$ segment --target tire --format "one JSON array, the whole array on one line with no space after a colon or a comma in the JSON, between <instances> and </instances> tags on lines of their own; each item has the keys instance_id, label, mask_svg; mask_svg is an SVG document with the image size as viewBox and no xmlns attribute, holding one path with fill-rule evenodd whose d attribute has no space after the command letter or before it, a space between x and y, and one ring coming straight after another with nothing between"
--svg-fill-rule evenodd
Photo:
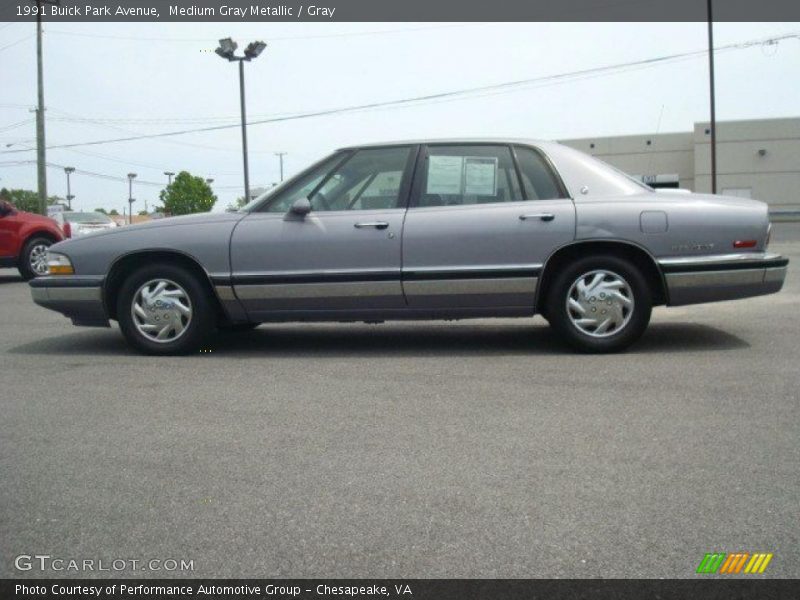
<instances>
[{"instance_id":1,"label":"tire","mask_svg":"<svg viewBox=\"0 0 800 600\"><path fill-rule=\"evenodd\" d=\"M154 355L172 355L187 354L198 350L215 327L215 313L208 289L191 272L179 266L166 264L141 267L127 277L120 290L117 300L117 317L121 331L129 344L141 353Z\"/></svg>"},{"instance_id":2,"label":"tire","mask_svg":"<svg viewBox=\"0 0 800 600\"><path fill-rule=\"evenodd\" d=\"M652 310L652 293L643 274L633 263L623 258L602 255L579 259L568 265L556 278L548 293L547 304L548 320L555 331L571 346L578 351L590 353L608 353L622 351L638 340L647 328Z\"/></svg>"},{"instance_id":3,"label":"tire","mask_svg":"<svg viewBox=\"0 0 800 600\"><path fill-rule=\"evenodd\" d=\"M51 239L40 236L34 236L25 243L22 251L19 257L18 269L24 280L28 280L47 274L46 251L53 243ZM42 270L38 270L32 261L41 266ZM39 254L42 252L46 253L43 255Z\"/></svg>"}]
</instances>

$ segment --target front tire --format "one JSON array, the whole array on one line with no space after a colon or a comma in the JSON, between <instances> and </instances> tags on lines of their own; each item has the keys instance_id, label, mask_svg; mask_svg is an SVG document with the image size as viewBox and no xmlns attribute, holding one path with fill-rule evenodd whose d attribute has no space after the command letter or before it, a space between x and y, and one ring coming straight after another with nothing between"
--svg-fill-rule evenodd
<instances>
[{"instance_id":1,"label":"front tire","mask_svg":"<svg viewBox=\"0 0 800 600\"><path fill-rule=\"evenodd\" d=\"M168 355L187 354L198 350L209 334L214 330L215 314L208 292L202 284L190 271L175 265L154 265L140 268L130 275L123 284L117 299L117 317L121 331L129 344L142 353L154 355Z\"/></svg>"},{"instance_id":2,"label":"front tire","mask_svg":"<svg viewBox=\"0 0 800 600\"><path fill-rule=\"evenodd\" d=\"M18 269L23 279L27 281L36 277L46 275L48 270L47 263L47 250L53 243L51 239L45 237L37 236L27 241L24 246L19 258Z\"/></svg>"},{"instance_id":3,"label":"front tire","mask_svg":"<svg viewBox=\"0 0 800 600\"><path fill-rule=\"evenodd\" d=\"M645 278L638 268L628 260L614 256L596 256L577 260L567 266L556 278L548 294L547 306L548 318L552 327L570 345L581 352L596 353L606 353L622 351L638 340L644 332L649 322L652 309L652 293Z\"/></svg>"}]
</instances>

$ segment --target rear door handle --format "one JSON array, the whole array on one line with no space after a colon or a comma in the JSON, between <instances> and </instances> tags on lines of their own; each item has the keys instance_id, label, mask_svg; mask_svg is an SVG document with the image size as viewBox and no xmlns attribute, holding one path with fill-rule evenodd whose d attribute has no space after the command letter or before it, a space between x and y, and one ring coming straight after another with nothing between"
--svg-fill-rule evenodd
<instances>
[{"instance_id":1,"label":"rear door handle","mask_svg":"<svg viewBox=\"0 0 800 600\"><path fill-rule=\"evenodd\" d=\"M366 228L370 227L378 229L384 229L388 228L389 224L388 222L378 221L374 221L370 222L358 222L354 224L354 228Z\"/></svg>"},{"instance_id":2,"label":"rear door handle","mask_svg":"<svg viewBox=\"0 0 800 600\"><path fill-rule=\"evenodd\" d=\"M532 213L528 214L523 214L519 216L519 219L523 221L531 219L539 219L546 222L553 221L555 217L555 215L551 213Z\"/></svg>"}]
</instances>

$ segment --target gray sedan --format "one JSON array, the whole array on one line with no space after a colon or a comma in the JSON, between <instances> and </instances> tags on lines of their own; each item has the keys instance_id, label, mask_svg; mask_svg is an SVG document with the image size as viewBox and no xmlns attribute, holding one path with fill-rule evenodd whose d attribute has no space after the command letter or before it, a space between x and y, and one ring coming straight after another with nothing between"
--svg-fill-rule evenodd
<instances>
[{"instance_id":1,"label":"gray sedan","mask_svg":"<svg viewBox=\"0 0 800 600\"><path fill-rule=\"evenodd\" d=\"M766 204L757 201L700 194L657 192L596 159L556 143L521 140L445 140L369 145L341 149L234 213L191 215L102 232L52 245L48 256L50 275L30 281L34 302L67 315L77 325L107 326L114 319L133 348L155 355L194 352L215 329L248 329L262 322L527 317L540 313L567 343L580 351L607 352L623 350L639 338L649 323L652 307L728 300L778 292L784 283L788 260L767 250L771 230Z\"/></svg>"}]
</instances>

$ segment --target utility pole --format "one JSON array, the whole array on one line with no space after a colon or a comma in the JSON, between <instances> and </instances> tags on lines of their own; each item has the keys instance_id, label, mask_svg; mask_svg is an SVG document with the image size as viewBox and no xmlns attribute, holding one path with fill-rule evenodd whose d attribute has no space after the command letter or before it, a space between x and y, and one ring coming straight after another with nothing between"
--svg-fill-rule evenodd
<instances>
[{"instance_id":1,"label":"utility pole","mask_svg":"<svg viewBox=\"0 0 800 600\"><path fill-rule=\"evenodd\" d=\"M283 157L283 156L287 154L286 152L275 152L274 154L279 157L280 173L280 181L283 182L284 178Z\"/></svg>"},{"instance_id":2,"label":"utility pole","mask_svg":"<svg viewBox=\"0 0 800 600\"><path fill-rule=\"evenodd\" d=\"M716 125L715 102L715 82L714 59L713 24L712 0L707 0L708 22L709 65L710 87L710 135L711 171L711 190L712 194L717 194L717 171L716 148Z\"/></svg>"},{"instance_id":3,"label":"utility pole","mask_svg":"<svg viewBox=\"0 0 800 600\"><path fill-rule=\"evenodd\" d=\"M133 180L137 177L137 173L128 173L127 177L129 182L129 197L128 201L129 205L128 216L128 225L132 224L132 205L135 200L132 195L132 186Z\"/></svg>"},{"instance_id":4,"label":"utility pole","mask_svg":"<svg viewBox=\"0 0 800 600\"><path fill-rule=\"evenodd\" d=\"M46 215L47 211L46 151L45 146L44 98L43 81L42 23L43 0L36 0L37 16L37 96L36 123L37 147L37 175L39 202L39 211L42 215Z\"/></svg>"},{"instance_id":5,"label":"utility pole","mask_svg":"<svg viewBox=\"0 0 800 600\"><path fill-rule=\"evenodd\" d=\"M64 170L66 174L67 180L67 193L66 197L68 205L69 210L72 210L71 202L74 197L71 193L70 180L70 175L75 171L75 167L65 167Z\"/></svg>"},{"instance_id":6,"label":"utility pole","mask_svg":"<svg viewBox=\"0 0 800 600\"><path fill-rule=\"evenodd\" d=\"M168 177L168 185L171 185L173 176L175 175L175 173L170 171L164 171L166 172L162 173Z\"/></svg>"}]
</instances>

